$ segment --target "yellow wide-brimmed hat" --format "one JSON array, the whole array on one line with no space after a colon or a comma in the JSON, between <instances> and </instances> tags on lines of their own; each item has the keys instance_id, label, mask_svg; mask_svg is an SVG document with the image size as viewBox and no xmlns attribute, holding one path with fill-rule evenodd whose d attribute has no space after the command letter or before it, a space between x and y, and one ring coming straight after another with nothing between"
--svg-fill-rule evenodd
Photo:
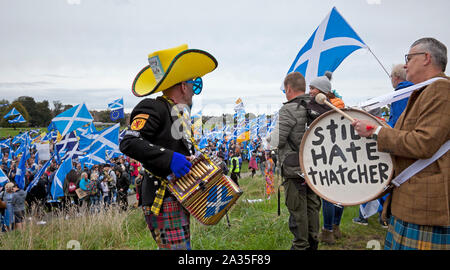
<instances>
[{"instance_id":1,"label":"yellow wide-brimmed hat","mask_svg":"<svg viewBox=\"0 0 450 270\"><path fill-rule=\"evenodd\" d=\"M196 49L188 49L187 43L180 46L164 50L157 51L148 55L149 65L143 68L137 75L132 84L132 91L134 95L140 97L156 93L167 89L181 82L192 79L197 77L201 77L215 69L218 65L217 61L212 55L205 51Z\"/></svg>"}]
</instances>

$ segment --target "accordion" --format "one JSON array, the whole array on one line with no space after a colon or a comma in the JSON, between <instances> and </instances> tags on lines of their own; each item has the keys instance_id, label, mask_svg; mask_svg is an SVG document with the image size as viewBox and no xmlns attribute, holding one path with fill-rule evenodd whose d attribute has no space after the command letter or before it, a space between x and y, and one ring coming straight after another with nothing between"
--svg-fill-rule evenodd
<instances>
[{"instance_id":1,"label":"accordion","mask_svg":"<svg viewBox=\"0 0 450 270\"><path fill-rule=\"evenodd\" d=\"M176 198L188 211L193 216L200 222L205 225L212 225L217 224L226 213L243 193L241 189L227 176L223 174L222 170L218 164L217 160L212 161L201 155L191 161L192 166L189 172L184 177L176 178L172 175L168 177L169 182L168 189Z\"/></svg>"}]
</instances>

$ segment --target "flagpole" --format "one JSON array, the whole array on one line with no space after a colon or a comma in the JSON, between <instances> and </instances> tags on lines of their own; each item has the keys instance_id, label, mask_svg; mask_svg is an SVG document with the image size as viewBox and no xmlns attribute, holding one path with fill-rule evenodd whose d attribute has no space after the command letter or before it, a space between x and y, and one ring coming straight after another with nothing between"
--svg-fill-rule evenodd
<instances>
[{"instance_id":1,"label":"flagpole","mask_svg":"<svg viewBox=\"0 0 450 270\"><path fill-rule=\"evenodd\" d=\"M390 79L391 77L390 73L386 70L386 69L381 62L373 52L370 48L370 47L367 46L367 47L369 51L375 58L383 69L388 76Z\"/></svg>"}]
</instances>

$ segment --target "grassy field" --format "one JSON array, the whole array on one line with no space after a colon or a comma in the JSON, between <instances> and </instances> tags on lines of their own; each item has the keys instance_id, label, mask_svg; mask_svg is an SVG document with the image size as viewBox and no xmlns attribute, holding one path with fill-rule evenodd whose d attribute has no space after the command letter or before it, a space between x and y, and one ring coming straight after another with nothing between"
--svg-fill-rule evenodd
<instances>
[{"instance_id":1,"label":"grassy field","mask_svg":"<svg viewBox=\"0 0 450 270\"><path fill-rule=\"evenodd\" d=\"M45 128L15 128L17 129L11 128L0 128L0 138L4 137L11 136L13 137L17 135L21 132L24 132L33 129L39 129L42 131L40 132L47 131L47 129Z\"/></svg>"},{"instance_id":2,"label":"grassy field","mask_svg":"<svg viewBox=\"0 0 450 270\"><path fill-rule=\"evenodd\" d=\"M9 250L28 250L32 249L45 250L58 250L72 248L70 240L76 240L84 250L154 250L156 246L147 228L141 209L132 209L126 212L122 212L114 208L107 211L103 210L93 215L84 210L79 215L74 211L68 213L56 213L46 225L36 225L37 218L27 222L25 230L6 233L0 233L0 249ZM264 187L265 183L261 175L254 178L249 177L238 180L244 193L229 213L231 226L229 228L225 217L216 226L204 226L191 217L192 248L199 250L288 250L291 245L292 236L288 228L288 212L284 204L284 195L281 191L281 215L277 216L277 195L272 196L270 200L265 200ZM383 245L386 230L380 227L375 217L370 218L368 227L351 223L351 219L358 214L358 206L345 208L341 226L344 236L333 245L326 245L320 244L319 249L348 250L365 250L368 242L372 240L378 240ZM250 203L246 200L264 199L263 201Z\"/></svg>"}]
</instances>

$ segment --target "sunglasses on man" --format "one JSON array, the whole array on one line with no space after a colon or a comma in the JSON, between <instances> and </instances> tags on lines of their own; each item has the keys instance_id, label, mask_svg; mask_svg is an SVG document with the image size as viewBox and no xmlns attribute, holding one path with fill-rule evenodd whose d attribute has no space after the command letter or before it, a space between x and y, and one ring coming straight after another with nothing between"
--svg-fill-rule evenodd
<instances>
[{"instance_id":1,"label":"sunglasses on man","mask_svg":"<svg viewBox=\"0 0 450 270\"><path fill-rule=\"evenodd\" d=\"M193 91L195 95L199 95L200 94L202 90L203 84L201 77L198 77L192 80L184 81L187 83L192 83L193 85Z\"/></svg>"}]
</instances>

